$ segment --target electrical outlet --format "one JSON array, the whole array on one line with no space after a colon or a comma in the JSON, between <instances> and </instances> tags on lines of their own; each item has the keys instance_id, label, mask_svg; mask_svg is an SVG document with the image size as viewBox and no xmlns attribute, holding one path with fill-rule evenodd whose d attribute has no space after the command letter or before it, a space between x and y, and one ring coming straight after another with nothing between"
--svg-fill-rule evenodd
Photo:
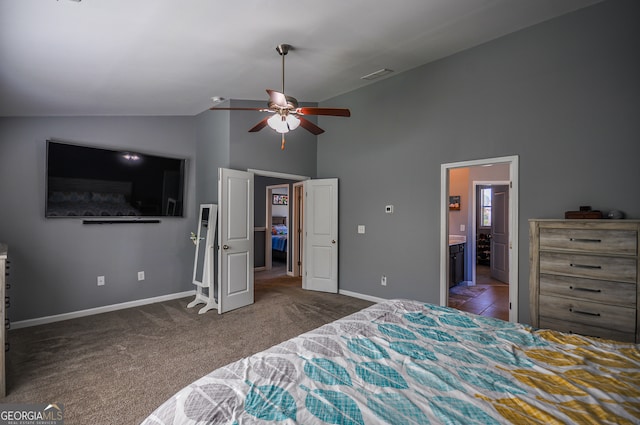
<instances>
[{"instance_id":1,"label":"electrical outlet","mask_svg":"<svg viewBox=\"0 0 640 425\"><path fill-rule=\"evenodd\" d=\"M381 285L383 286L387 286L387 277L386 275L382 275L381 278Z\"/></svg>"},{"instance_id":2,"label":"electrical outlet","mask_svg":"<svg viewBox=\"0 0 640 425\"><path fill-rule=\"evenodd\" d=\"M97 279L97 285L99 286L101 286L105 285L105 276L98 276Z\"/></svg>"},{"instance_id":3,"label":"electrical outlet","mask_svg":"<svg viewBox=\"0 0 640 425\"><path fill-rule=\"evenodd\" d=\"M145 275L144 271L139 271L138 274L138 281L142 281L145 280Z\"/></svg>"}]
</instances>

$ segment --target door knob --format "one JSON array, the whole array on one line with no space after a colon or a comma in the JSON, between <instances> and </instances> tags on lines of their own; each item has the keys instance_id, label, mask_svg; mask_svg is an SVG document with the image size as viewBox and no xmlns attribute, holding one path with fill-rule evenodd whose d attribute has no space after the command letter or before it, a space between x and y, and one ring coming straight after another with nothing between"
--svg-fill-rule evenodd
<instances>
[{"instance_id":1,"label":"door knob","mask_svg":"<svg viewBox=\"0 0 640 425\"><path fill-rule=\"evenodd\" d=\"M229 246L225 244L225 246L224 244L222 248L225 250L228 250L229 248Z\"/></svg>"},{"instance_id":2,"label":"door knob","mask_svg":"<svg viewBox=\"0 0 640 425\"><path fill-rule=\"evenodd\" d=\"M336 244L336 241L334 240L331 241L332 244Z\"/></svg>"}]
</instances>

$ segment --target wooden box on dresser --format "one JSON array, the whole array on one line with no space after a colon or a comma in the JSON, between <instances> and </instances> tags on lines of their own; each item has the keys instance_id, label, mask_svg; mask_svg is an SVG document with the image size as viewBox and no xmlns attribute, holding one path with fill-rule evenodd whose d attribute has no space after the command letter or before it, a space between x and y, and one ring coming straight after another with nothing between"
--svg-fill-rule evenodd
<instances>
[{"instance_id":1,"label":"wooden box on dresser","mask_svg":"<svg viewBox=\"0 0 640 425\"><path fill-rule=\"evenodd\" d=\"M529 220L530 252L530 291L532 326L628 342L640 342L640 333L638 310L639 299L638 246L640 226L640 220Z\"/></svg>"}]
</instances>

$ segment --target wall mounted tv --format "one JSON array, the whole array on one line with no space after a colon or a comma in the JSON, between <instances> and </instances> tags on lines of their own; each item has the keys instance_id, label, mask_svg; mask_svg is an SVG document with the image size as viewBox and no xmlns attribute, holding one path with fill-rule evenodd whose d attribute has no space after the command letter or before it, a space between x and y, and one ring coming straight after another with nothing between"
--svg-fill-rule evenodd
<instances>
[{"instance_id":1,"label":"wall mounted tv","mask_svg":"<svg viewBox=\"0 0 640 425\"><path fill-rule=\"evenodd\" d=\"M116 150L85 146L63 142L48 140L47 145L46 217L109 218L121 218L183 216L183 208L186 160L147 154L138 151Z\"/></svg>"}]
</instances>

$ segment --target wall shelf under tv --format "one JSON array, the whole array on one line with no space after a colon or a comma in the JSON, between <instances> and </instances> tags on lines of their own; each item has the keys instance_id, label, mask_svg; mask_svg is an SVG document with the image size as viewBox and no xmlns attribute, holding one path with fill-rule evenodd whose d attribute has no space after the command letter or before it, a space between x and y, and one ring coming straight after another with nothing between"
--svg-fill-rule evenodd
<instances>
[{"instance_id":1,"label":"wall shelf under tv","mask_svg":"<svg viewBox=\"0 0 640 425\"><path fill-rule=\"evenodd\" d=\"M97 220L85 219L82 224L121 224L144 223L160 223L161 221L157 219L103 219Z\"/></svg>"}]
</instances>

